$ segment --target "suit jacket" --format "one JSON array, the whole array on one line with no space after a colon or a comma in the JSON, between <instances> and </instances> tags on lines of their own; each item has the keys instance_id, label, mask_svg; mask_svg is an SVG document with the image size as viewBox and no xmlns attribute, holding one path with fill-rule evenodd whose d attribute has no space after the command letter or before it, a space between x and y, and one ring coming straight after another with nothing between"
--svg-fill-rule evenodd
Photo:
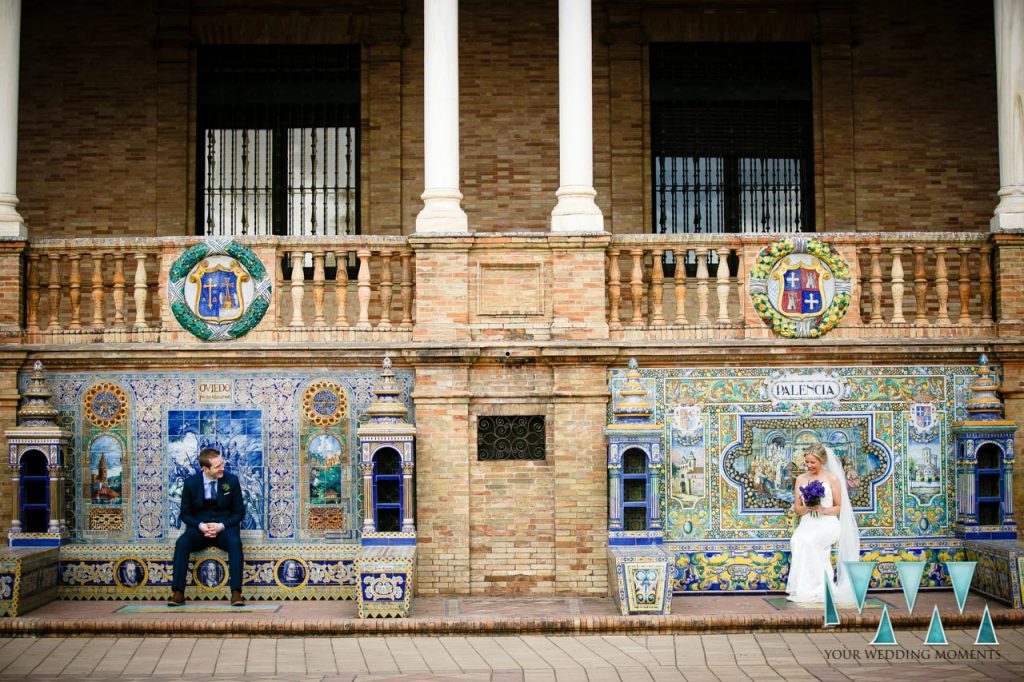
<instances>
[{"instance_id":1,"label":"suit jacket","mask_svg":"<svg viewBox=\"0 0 1024 682\"><path fill-rule=\"evenodd\" d=\"M217 483L216 505L209 507L205 506L205 496L203 488L204 479L201 472L193 475L186 479L183 486L179 518L182 523L197 529L200 523L213 522L223 523L226 528L239 527L245 516L245 505L239 478L226 472Z\"/></svg>"}]
</instances>

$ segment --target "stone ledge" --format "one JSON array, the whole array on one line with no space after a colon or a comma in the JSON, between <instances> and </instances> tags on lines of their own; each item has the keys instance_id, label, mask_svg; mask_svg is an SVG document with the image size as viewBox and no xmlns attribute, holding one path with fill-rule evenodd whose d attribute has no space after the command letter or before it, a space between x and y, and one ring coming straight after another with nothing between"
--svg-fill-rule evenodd
<instances>
[{"instance_id":1,"label":"stone ledge","mask_svg":"<svg viewBox=\"0 0 1024 682\"><path fill-rule=\"evenodd\" d=\"M549 634L570 635L593 634L707 634L767 632L821 632L822 616L816 609L805 614L759 616L718 615L622 616L592 616L485 618L414 618L398 619L292 618L275 620L264 617L238 617L224 620L167 618L156 620L117 618L20 618L0 620L0 637L77 636L194 636L211 635L299 637L403 634L408 635L485 635ZM834 632L876 631L882 614L867 616L847 615L842 612L843 622L829 631ZM930 624L931 612L912 615L890 614L891 624L898 630L926 630ZM982 616L981 611L962 614L942 614L944 628L975 630ZM1024 626L1024 611L997 611L991 614L994 626Z\"/></svg>"}]
</instances>

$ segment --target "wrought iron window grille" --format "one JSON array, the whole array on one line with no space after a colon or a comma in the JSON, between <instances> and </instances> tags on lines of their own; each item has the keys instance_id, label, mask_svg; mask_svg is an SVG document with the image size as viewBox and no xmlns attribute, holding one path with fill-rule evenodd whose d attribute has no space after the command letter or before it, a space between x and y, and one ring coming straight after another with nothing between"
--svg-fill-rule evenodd
<instances>
[{"instance_id":1,"label":"wrought iron window grille","mask_svg":"<svg viewBox=\"0 0 1024 682\"><path fill-rule=\"evenodd\" d=\"M652 43L650 49L651 147L654 233L793 233L814 231L813 118L810 45L801 43ZM676 254L669 254L664 264L673 272ZM685 254L688 266L694 263L693 254Z\"/></svg>"},{"instance_id":2,"label":"wrought iron window grille","mask_svg":"<svg viewBox=\"0 0 1024 682\"><path fill-rule=\"evenodd\" d=\"M360 80L359 47L355 45L273 46L203 46L197 51L196 233L203 235L342 235L359 233L359 162Z\"/></svg>"},{"instance_id":3,"label":"wrought iron window grille","mask_svg":"<svg viewBox=\"0 0 1024 682\"><path fill-rule=\"evenodd\" d=\"M541 415L532 416L480 416L477 422L477 461L522 460L546 460L546 434L545 417Z\"/></svg>"}]
</instances>

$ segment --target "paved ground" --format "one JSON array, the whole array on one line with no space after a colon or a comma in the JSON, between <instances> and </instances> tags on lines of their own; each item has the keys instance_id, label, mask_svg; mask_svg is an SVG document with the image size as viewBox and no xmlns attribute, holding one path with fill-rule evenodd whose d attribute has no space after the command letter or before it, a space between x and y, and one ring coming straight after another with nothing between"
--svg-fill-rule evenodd
<instances>
[{"instance_id":1,"label":"paved ground","mask_svg":"<svg viewBox=\"0 0 1024 682\"><path fill-rule=\"evenodd\" d=\"M258 611L240 614L224 604L214 613L191 613L163 607L161 602L54 602L18 618L0 619L0 682L7 679L172 680L268 680L372 682L423 680L447 680L501 682L537 681L756 680L1024 680L1024 614L972 594L961 617L951 591L922 593L911 618L899 593L872 594L876 607L842 612L841 627L823 631L820 608L804 608L761 595L676 596L671 617L621 618L610 599L595 598L417 598L410 618L399 620L359 620L353 602L269 602ZM883 603L888 604L898 644L890 647L871 646ZM950 645L942 647L922 645L933 605L939 607ZM999 645L978 647L973 644L986 602L991 610Z\"/></svg>"},{"instance_id":2,"label":"paved ground","mask_svg":"<svg viewBox=\"0 0 1024 682\"><path fill-rule=\"evenodd\" d=\"M671 617L620 617L610 598L465 598L416 597L409 619L358 619L355 601L291 601L263 602L259 612L240 612L223 602L190 601L198 609L215 609L204 613L166 607L163 602L55 601L17 618L0 619L0 636L186 636L223 635L268 637L301 635L330 636L354 636L386 634L420 635L541 634L551 635L658 634L714 634L726 632L818 631L822 627L822 608L788 604L777 595L676 595ZM859 617L855 609L841 609L842 629L876 630L881 614L881 603L889 604L889 615L896 629L927 628L933 606L938 606L946 628L977 629L987 603L997 627L1024 627L1024 610L1015 610L972 593L960 617L952 590L919 593L913 616L908 615L902 593L870 593L870 606Z\"/></svg>"},{"instance_id":3,"label":"paved ground","mask_svg":"<svg viewBox=\"0 0 1024 682\"><path fill-rule=\"evenodd\" d=\"M295 681L476 680L492 682L561 681L740 680L931 680L944 677L960 680L1020 680L1024 675L1024 630L1012 628L999 632L999 646L975 647L973 631L947 631L949 647L924 647L924 631L898 631L898 647L871 647L871 633L768 633L717 635L608 636L385 637L369 638L17 638L0 640L0 679L180 680L291 680Z\"/></svg>"}]
</instances>

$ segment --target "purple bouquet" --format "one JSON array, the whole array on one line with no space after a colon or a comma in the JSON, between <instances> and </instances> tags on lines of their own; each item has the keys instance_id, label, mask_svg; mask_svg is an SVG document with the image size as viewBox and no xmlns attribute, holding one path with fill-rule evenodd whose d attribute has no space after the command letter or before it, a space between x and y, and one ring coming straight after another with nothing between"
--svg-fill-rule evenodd
<instances>
[{"instance_id":1,"label":"purple bouquet","mask_svg":"<svg viewBox=\"0 0 1024 682\"><path fill-rule=\"evenodd\" d=\"M825 493L825 490L822 482L818 480L813 480L805 486L799 488L803 500L803 504L808 507L814 507L819 505ZM817 516L817 512L810 512L814 515Z\"/></svg>"}]
</instances>

